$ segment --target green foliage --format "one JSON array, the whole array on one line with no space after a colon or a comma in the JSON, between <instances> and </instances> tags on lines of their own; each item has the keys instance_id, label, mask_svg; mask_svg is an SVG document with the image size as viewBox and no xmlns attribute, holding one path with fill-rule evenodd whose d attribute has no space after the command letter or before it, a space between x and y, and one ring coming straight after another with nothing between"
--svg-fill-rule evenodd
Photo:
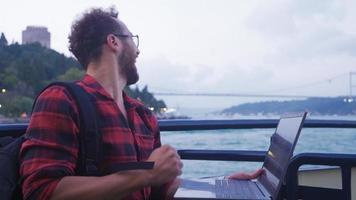
<instances>
[{"instance_id":1,"label":"green foliage","mask_svg":"<svg viewBox=\"0 0 356 200\"><path fill-rule=\"evenodd\" d=\"M161 100L157 100L153 95L153 94L148 91L148 89L147 84L140 92L140 90L137 86L133 89L129 88L130 87L125 88L125 92L130 96L143 102L146 107L153 108L154 113L155 112L161 112L162 107L163 108L166 108L166 104Z\"/></svg>"},{"instance_id":2,"label":"green foliage","mask_svg":"<svg viewBox=\"0 0 356 200\"><path fill-rule=\"evenodd\" d=\"M15 44L0 48L0 86L6 87L10 90L16 88L16 85L23 83L32 87L35 95L45 86L49 83L57 79L57 76L61 75L67 71L70 67L80 68L79 63L75 59L66 57L62 54L60 54L53 50L45 48L38 44L30 44L22 45Z\"/></svg>"},{"instance_id":3,"label":"green foliage","mask_svg":"<svg viewBox=\"0 0 356 200\"><path fill-rule=\"evenodd\" d=\"M0 78L1 82L0 81L1 86L5 88L9 88L16 85L18 81L17 76L17 70L14 68L8 67L10 68L5 68L3 72L0 74Z\"/></svg>"},{"instance_id":4,"label":"green foliage","mask_svg":"<svg viewBox=\"0 0 356 200\"><path fill-rule=\"evenodd\" d=\"M85 74L84 71L77 68L69 68L65 73L59 76L58 75L58 80L63 81L71 81L80 80L83 76Z\"/></svg>"},{"instance_id":5,"label":"green foliage","mask_svg":"<svg viewBox=\"0 0 356 200\"><path fill-rule=\"evenodd\" d=\"M7 117L19 117L23 113L27 113L27 114L31 112L32 105L33 103L33 99L29 97L23 96L19 94L11 92L8 93L2 94L0 94L0 101L1 106L0 110L0 113Z\"/></svg>"}]
</instances>

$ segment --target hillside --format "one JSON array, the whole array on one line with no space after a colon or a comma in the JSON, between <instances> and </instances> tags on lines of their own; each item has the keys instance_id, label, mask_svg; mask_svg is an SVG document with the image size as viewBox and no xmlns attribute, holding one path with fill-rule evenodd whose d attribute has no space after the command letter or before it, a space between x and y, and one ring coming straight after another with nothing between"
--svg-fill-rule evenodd
<instances>
[{"instance_id":1,"label":"hillside","mask_svg":"<svg viewBox=\"0 0 356 200\"><path fill-rule=\"evenodd\" d=\"M336 97L334 98L311 98L304 100L278 101L270 101L255 103L247 103L231 107L223 110L221 114L231 115L236 114L248 115L265 114L275 114L280 115L284 113L291 113L298 112L307 111L315 115L352 115L356 114L356 101L350 102L345 101L345 97Z\"/></svg>"}]
</instances>

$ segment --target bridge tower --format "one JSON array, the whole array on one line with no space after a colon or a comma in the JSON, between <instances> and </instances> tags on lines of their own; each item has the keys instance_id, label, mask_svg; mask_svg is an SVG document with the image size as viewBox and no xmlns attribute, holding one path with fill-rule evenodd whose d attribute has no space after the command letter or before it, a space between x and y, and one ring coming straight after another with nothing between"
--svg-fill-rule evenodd
<instances>
[{"instance_id":1,"label":"bridge tower","mask_svg":"<svg viewBox=\"0 0 356 200\"><path fill-rule=\"evenodd\" d=\"M356 100L355 98L354 100L353 89L356 88L356 85L354 83L354 78L353 78L356 74L356 72L351 72L353 71L349 72L349 98L345 100L345 101L350 103L354 101L355 100Z\"/></svg>"}]
</instances>

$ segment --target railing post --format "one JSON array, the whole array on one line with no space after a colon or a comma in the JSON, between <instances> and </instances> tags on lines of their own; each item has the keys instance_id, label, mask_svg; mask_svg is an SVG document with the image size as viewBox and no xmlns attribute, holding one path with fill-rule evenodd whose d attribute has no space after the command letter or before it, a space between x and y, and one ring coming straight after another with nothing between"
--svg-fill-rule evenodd
<instances>
[{"instance_id":1,"label":"railing post","mask_svg":"<svg viewBox=\"0 0 356 200\"><path fill-rule=\"evenodd\" d=\"M341 167L342 177L342 187L343 199L347 200L351 200L351 167L349 166L343 166Z\"/></svg>"},{"instance_id":2,"label":"railing post","mask_svg":"<svg viewBox=\"0 0 356 200\"><path fill-rule=\"evenodd\" d=\"M289 200L297 200L298 198L298 172L299 166L298 162L291 162L288 168L288 173L287 171L285 190L286 188L286 199Z\"/></svg>"}]
</instances>

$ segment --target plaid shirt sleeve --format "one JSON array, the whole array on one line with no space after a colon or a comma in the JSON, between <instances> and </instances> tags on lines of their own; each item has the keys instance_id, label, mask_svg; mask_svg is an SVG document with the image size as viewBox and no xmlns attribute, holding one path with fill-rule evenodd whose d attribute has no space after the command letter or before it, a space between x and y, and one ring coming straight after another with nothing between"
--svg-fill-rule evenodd
<instances>
[{"instance_id":1,"label":"plaid shirt sleeve","mask_svg":"<svg viewBox=\"0 0 356 200\"><path fill-rule=\"evenodd\" d=\"M30 123L26 133L28 140L23 143L20 153L20 172L23 182L22 188L25 199L49 199L61 178L65 176L74 175L78 151L78 137L79 130L77 126L79 118L77 109L74 101L63 87L58 86L54 86L45 90L38 98L32 114Z\"/></svg>"},{"instance_id":2,"label":"plaid shirt sleeve","mask_svg":"<svg viewBox=\"0 0 356 200\"><path fill-rule=\"evenodd\" d=\"M160 133L159 126L156 116L150 111L149 112L148 117L153 130L154 130L154 147L155 149L160 147L161 145ZM169 191L167 191L171 184L172 183L167 183L157 187L153 187L152 186L151 199L165 199L166 197L166 193Z\"/></svg>"},{"instance_id":3,"label":"plaid shirt sleeve","mask_svg":"<svg viewBox=\"0 0 356 200\"><path fill-rule=\"evenodd\" d=\"M150 116L150 120L153 127L154 133L154 149L155 149L161 146L161 141L160 134L159 125L156 117L154 116L156 115L151 114Z\"/></svg>"}]
</instances>

